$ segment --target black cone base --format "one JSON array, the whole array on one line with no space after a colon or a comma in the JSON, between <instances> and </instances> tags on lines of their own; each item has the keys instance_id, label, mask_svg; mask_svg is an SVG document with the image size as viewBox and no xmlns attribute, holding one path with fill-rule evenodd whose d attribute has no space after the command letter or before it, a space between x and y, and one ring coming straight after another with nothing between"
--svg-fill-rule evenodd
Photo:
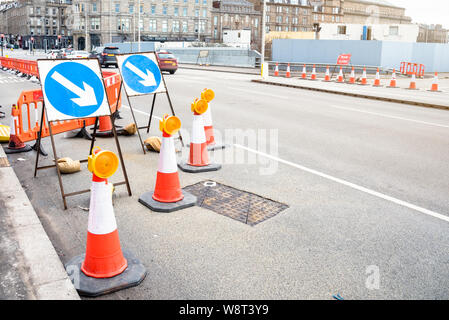
<instances>
[{"instance_id":1,"label":"black cone base","mask_svg":"<svg viewBox=\"0 0 449 320\"><path fill-rule=\"evenodd\" d=\"M158 202L152 198L154 192L147 192L141 195L139 202L147 207L151 210L157 212L171 212L175 211L194 206L196 205L197 199L194 195L183 190L182 192L185 198L177 202L169 203Z\"/></svg>"},{"instance_id":2,"label":"black cone base","mask_svg":"<svg viewBox=\"0 0 449 320\"><path fill-rule=\"evenodd\" d=\"M28 152L33 150L32 146L26 145L22 148L18 149L7 148L9 147L4 148L4 152L7 154L11 154L24 152Z\"/></svg>"},{"instance_id":3,"label":"black cone base","mask_svg":"<svg viewBox=\"0 0 449 320\"><path fill-rule=\"evenodd\" d=\"M107 294L138 285L143 281L147 273L144 265L129 251L123 248L122 252L129 266L120 274L111 278L95 278L86 276L81 270L81 266L84 259L85 255L80 255L73 258L64 266L71 280L79 294L82 296L94 297Z\"/></svg>"}]
</instances>

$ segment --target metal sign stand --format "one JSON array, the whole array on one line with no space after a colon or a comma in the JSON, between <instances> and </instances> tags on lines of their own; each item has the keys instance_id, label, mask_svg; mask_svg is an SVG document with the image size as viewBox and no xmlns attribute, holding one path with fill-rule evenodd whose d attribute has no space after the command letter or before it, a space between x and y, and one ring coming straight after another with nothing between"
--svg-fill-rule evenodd
<instances>
[{"instance_id":1,"label":"metal sign stand","mask_svg":"<svg viewBox=\"0 0 449 320\"><path fill-rule=\"evenodd\" d=\"M58 161L59 159L57 155L56 146L52 129L52 121L47 121L47 123L49 130L54 160L55 164L51 165L41 166L39 168L39 158L40 152L37 152L35 164L34 177L37 177L37 170L47 169L55 167L57 172L60 189L65 211L68 207L67 206L66 198L72 196L90 192L90 189L81 190L69 193L65 193L60 169L58 165ZM106 94L107 105L109 108L109 116L113 124L112 129L121 165L125 180L117 183L112 184L115 186L126 184L129 196L132 196L132 194L124 161L115 126L114 125L114 119L109 101ZM42 106L42 110L40 124L40 129L36 145L37 150L41 149L41 144L44 116L46 119L46 106L44 101ZM96 133L100 116L96 116L89 154L92 155L92 153L96 139ZM83 159L79 162L84 163L88 161L87 159ZM102 75L100 80L104 83ZM86 117L90 119L94 117Z\"/></svg>"},{"instance_id":2,"label":"metal sign stand","mask_svg":"<svg viewBox=\"0 0 449 320\"><path fill-rule=\"evenodd\" d=\"M156 97L157 94L164 93L166 94L171 112L173 116L176 116L170 96L166 84L165 79L161 70L161 77L164 87L164 92L158 92L152 93L153 96L148 123L146 126L138 126L131 101L131 98L128 93L125 85L124 87L132 117L137 129L138 135L142 148L144 154L146 154L145 147L144 143L141 137L139 130L143 129L147 129L146 133L149 133L155 105ZM179 139L183 148L185 146L183 140L180 130L178 132ZM124 80L122 75L121 89L123 85ZM121 90L120 90L119 96L120 98ZM158 64L159 69L160 71L160 67ZM153 51L149 53L154 53Z\"/></svg>"},{"instance_id":3,"label":"metal sign stand","mask_svg":"<svg viewBox=\"0 0 449 320\"><path fill-rule=\"evenodd\" d=\"M56 146L52 130L51 121L47 121L48 126L50 135L53 154L55 164L51 165L43 166L39 167L39 157L40 153L37 151L35 165L34 177L37 177L37 170L47 169L51 168L56 167L61 194L65 211L68 207L67 206L66 198L72 196L90 192L90 189L83 190L69 193L65 193L60 169L57 164L59 159L57 155ZM120 146L115 127L112 125L113 129L114 137L117 149L121 163L122 170L126 181L124 181L112 184L115 186L126 184L129 196L132 196L132 194L123 158ZM41 139L43 123L45 115L45 103L42 108L42 112L39 137L37 140L37 147L39 150L41 143ZM96 128L100 117L96 117L95 125L90 148L89 155L91 155L93 150L96 139ZM83 159L79 162L84 163L88 161L87 159ZM112 114L111 117L111 122L112 120Z\"/></svg>"}]
</instances>

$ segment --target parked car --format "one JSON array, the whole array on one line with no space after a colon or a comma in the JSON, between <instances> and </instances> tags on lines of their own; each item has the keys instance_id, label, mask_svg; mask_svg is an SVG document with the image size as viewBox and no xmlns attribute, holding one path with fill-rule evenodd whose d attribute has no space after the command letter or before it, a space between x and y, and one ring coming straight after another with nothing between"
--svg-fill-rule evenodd
<instances>
[{"instance_id":1,"label":"parked car","mask_svg":"<svg viewBox=\"0 0 449 320\"><path fill-rule=\"evenodd\" d=\"M47 54L47 59L55 59L59 56L57 55L60 54L61 50L50 50Z\"/></svg>"},{"instance_id":2,"label":"parked car","mask_svg":"<svg viewBox=\"0 0 449 320\"><path fill-rule=\"evenodd\" d=\"M100 61L99 62L102 67L109 67L109 65L113 65L116 67L118 67L116 56L116 54L119 54L120 52L118 47L96 47L92 52L89 57L92 58L96 58Z\"/></svg>"},{"instance_id":3,"label":"parked car","mask_svg":"<svg viewBox=\"0 0 449 320\"><path fill-rule=\"evenodd\" d=\"M62 59L66 58L68 54L69 54L74 50L71 48L65 48L61 49L59 53L58 53L56 58L58 59Z\"/></svg>"},{"instance_id":4,"label":"parked car","mask_svg":"<svg viewBox=\"0 0 449 320\"><path fill-rule=\"evenodd\" d=\"M66 58L70 59L71 58L87 58L89 57L89 53L86 51L75 50L66 55Z\"/></svg>"},{"instance_id":5,"label":"parked car","mask_svg":"<svg viewBox=\"0 0 449 320\"><path fill-rule=\"evenodd\" d=\"M161 71L166 71L170 73L170 74L174 74L177 71L178 67L178 63L176 58L171 52L163 50L156 52L156 55L158 60L159 66Z\"/></svg>"}]
</instances>

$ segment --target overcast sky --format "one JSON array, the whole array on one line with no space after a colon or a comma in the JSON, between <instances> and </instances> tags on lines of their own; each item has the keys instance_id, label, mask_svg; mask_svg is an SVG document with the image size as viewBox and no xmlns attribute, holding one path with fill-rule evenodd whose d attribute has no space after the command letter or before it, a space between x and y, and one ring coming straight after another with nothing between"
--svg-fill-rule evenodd
<instances>
[{"instance_id":1,"label":"overcast sky","mask_svg":"<svg viewBox=\"0 0 449 320\"><path fill-rule=\"evenodd\" d=\"M449 0L387 0L391 3L398 6L406 8L406 15L411 17L414 22L432 24L442 24L445 28L449 28Z\"/></svg>"}]
</instances>

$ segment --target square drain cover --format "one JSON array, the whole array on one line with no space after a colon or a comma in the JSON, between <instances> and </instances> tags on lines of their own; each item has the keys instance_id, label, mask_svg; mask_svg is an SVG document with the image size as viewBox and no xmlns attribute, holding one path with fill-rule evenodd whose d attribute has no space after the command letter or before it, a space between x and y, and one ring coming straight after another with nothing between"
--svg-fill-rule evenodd
<instances>
[{"instance_id":1,"label":"square drain cover","mask_svg":"<svg viewBox=\"0 0 449 320\"><path fill-rule=\"evenodd\" d=\"M255 194L240 190L212 181L203 181L183 188L197 197L197 205L201 207L209 209L217 213L231 218L249 225L253 226L270 218L289 207L284 204L259 196Z\"/></svg>"}]
</instances>

